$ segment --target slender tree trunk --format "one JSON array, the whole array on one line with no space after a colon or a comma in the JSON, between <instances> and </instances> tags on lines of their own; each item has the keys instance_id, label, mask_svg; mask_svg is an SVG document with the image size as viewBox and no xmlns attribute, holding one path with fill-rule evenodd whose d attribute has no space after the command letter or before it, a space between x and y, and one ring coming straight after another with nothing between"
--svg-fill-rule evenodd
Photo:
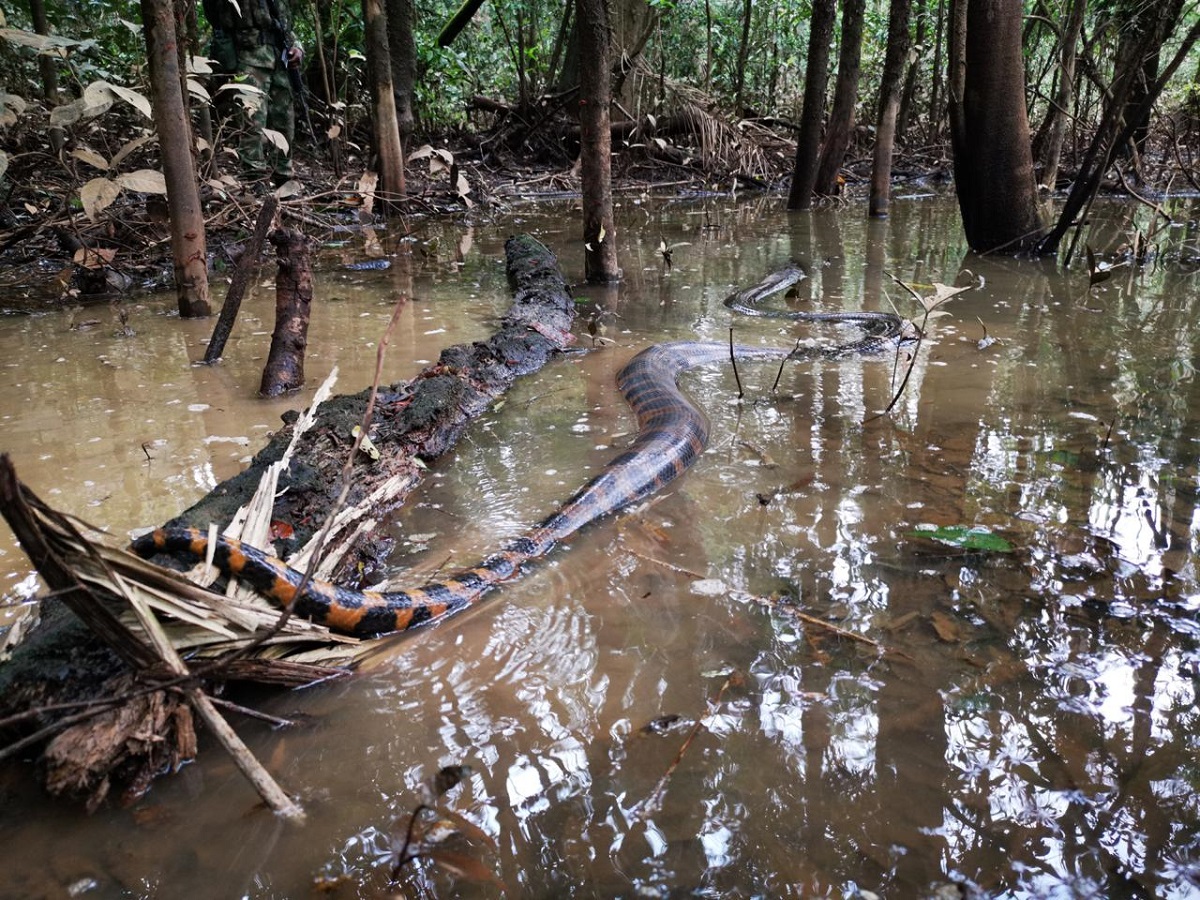
<instances>
[{"instance_id":1,"label":"slender tree trunk","mask_svg":"<svg viewBox=\"0 0 1200 900\"><path fill-rule=\"evenodd\" d=\"M259 394L264 397L274 397L299 390L305 382L304 367L313 288L310 238L295 229L276 229L269 238L276 248L278 264L276 280L276 318L268 359L264 367Z\"/></svg>"},{"instance_id":2,"label":"slender tree trunk","mask_svg":"<svg viewBox=\"0 0 1200 900\"><path fill-rule=\"evenodd\" d=\"M865 17L865 0L843 0L841 38L838 70L833 103L818 163L814 191L817 195L832 196L838 192L838 174L844 160L854 126L861 61L861 51Z\"/></svg>"},{"instance_id":3,"label":"slender tree trunk","mask_svg":"<svg viewBox=\"0 0 1200 900\"><path fill-rule=\"evenodd\" d=\"M1056 184L1062 149L1073 91L1078 39L1086 10L1086 0L1070 0L1068 19L1062 38L1057 88L1052 102L1047 112L1046 137L1041 156L1042 169L1040 184L1047 190L1053 190Z\"/></svg>"},{"instance_id":4,"label":"slender tree trunk","mask_svg":"<svg viewBox=\"0 0 1200 900\"><path fill-rule=\"evenodd\" d=\"M402 143L408 140L415 126L415 118L413 102L417 65L414 31L415 15L413 0L386 0L386 18L393 87L398 127Z\"/></svg>"},{"instance_id":5,"label":"slender tree trunk","mask_svg":"<svg viewBox=\"0 0 1200 900\"><path fill-rule=\"evenodd\" d=\"M206 56L206 53L200 51L199 24L195 0L181 0L182 4L179 10L182 16L182 33L186 35L186 55ZM199 135L208 146L204 153L206 159L211 156L214 140L211 102L193 103L192 110L194 114ZM186 68L186 57L183 62Z\"/></svg>"},{"instance_id":6,"label":"slender tree trunk","mask_svg":"<svg viewBox=\"0 0 1200 900\"><path fill-rule=\"evenodd\" d=\"M712 71L714 55L713 42L713 28L712 21L711 0L704 0L706 40L706 47L704 89L707 94L711 92Z\"/></svg>"},{"instance_id":7,"label":"slender tree trunk","mask_svg":"<svg viewBox=\"0 0 1200 900\"><path fill-rule=\"evenodd\" d=\"M835 0L813 0L812 7L804 96L788 208L792 210L802 210L811 208L814 187L817 177L817 161L825 109L825 99L828 80L830 50L835 19Z\"/></svg>"},{"instance_id":8,"label":"slender tree trunk","mask_svg":"<svg viewBox=\"0 0 1200 900\"><path fill-rule=\"evenodd\" d=\"M1131 139L1137 120L1122 127L1124 109L1133 75L1127 72L1126 77L1116 78L1101 120L1085 153L1067 199L1053 228L1038 245L1039 252L1056 254L1062 239L1075 223L1076 218L1091 201L1098 190L1103 176L1111 164L1115 149ZM1176 50L1174 58L1147 93L1143 104L1145 109L1149 109L1200 38L1200 21L1196 21L1188 30ZM1154 40L1150 34L1146 40ZM1118 65L1118 74L1123 69ZM1069 263L1070 252L1065 262Z\"/></svg>"},{"instance_id":9,"label":"slender tree trunk","mask_svg":"<svg viewBox=\"0 0 1200 900\"><path fill-rule=\"evenodd\" d=\"M929 131L926 139L929 144L937 143L941 134L943 111L942 85L943 81L943 61L945 6L945 0L939 0L935 20L935 44L932 60Z\"/></svg>"},{"instance_id":10,"label":"slender tree trunk","mask_svg":"<svg viewBox=\"0 0 1200 900\"><path fill-rule=\"evenodd\" d=\"M140 0L152 92L152 104L161 153L166 186L178 307L181 317L202 317L210 315L205 226L196 178L197 166L194 151L194 140L187 112L185 82L179 63L179 51L175 14L171 0Z\"/></svg>"},{"instance_id":11,"label":"slender tree trunk","mask_svg":"<svg viewBox=\"0 0 1200 900\"><path fill-rule=\"evenodd\" d=\"M580 164L583 207L583 237L585 245L585 277L590 282L616 281L620 278L616 249L611 186L611 140L609 106L611 101L611 69L609 60L610 32L605 0L576 0L576 14L580 53L579 117L581 134Z\"/></svg>"},{"instance_id":12,"label":"slender tree trunk","mask_svg":"<svg viewBox=\"0 0 1200 900\"><path fill-rule=\"evenodd\" d=\"M888 40L881 86L873 160L868 214L872 217L886 217L889 211L890 197L890 184L901 83L909 47L909 24L911 0L891 0L889 17Z\"/></svg>"},{"instance_id":13,"label":"slender tree trunk","mask_svg":"<svg viewBox=\"0 0 1200 900\"><path fill-rule=\"evenodd\" d=\"M48 54L39 54L37 58L43 99L49 108L57 107L59 91L56 60ZM30 0L30 12L35 32L46 37L50 34L50 28L46 12L44 0ZM52 147L56 153L62 151L65 141L65 132L61 126L55 125L49 128L49 135Z\"/></svg>"},{"instance_id":14,"label":"slender tree trunk","mask_svg":"<svg viewBox=\"0 0 1200 900\"><path fill-rule=\"evenodd\" d=\"M961 108L955 109L952 121L957 125L953 142L956 187L967 243L979 253L1000 250L1015 252L1034 247L1044 231L1038 213L1025 95L1024 61L1021 42L1022 0L956 0L955 6L965 2L965 40ZM960 106L954 88L951 94L952 106Z\"/></svg>"},{"instance_id":15,"label":"slender tree trunk","mask_svg":"<svg viewBox=\"0 0 1200 900\"><path fill-rule=\"evenodd\" d=\"M739 45L737 67L734 74L734 108L740 116L742 108L742 95L745 83L745 77L749 54L749 46L753 6L752 0L743 0L741 40Z\"/></svg>"},{"instance_id":16,"label":"slender tree trunk","mask_svg":"<svg viewBox=\"0 0 1200 900\"><path fill-rule=\"evenodd\" d=\"M46 54L38 54L38 64L43 98L50 107L58 106L58 88L57 67L53 56ZM44 0L30 0L29 5L34 30L38 35L49 36L50 30Z\"/></svg>"},{"instance_id":17,"label":"slender tree trunk","mask_svg":"<svg viewBox=\"0 0 1200 900\"><path fill-rule=\"evenodd\" d=\"M918 5L916 11L917 23L914 41L914 52L907 66L907 72L901 94L896 129L896 142L905 143L916 94L919 72L919 56L924 44L927 21L925 0L917 0Z\"/></svg>"},{"instance_id":18,"label":"slender tree trunk","mask_svg":"<svg viewBox=\"0 0 1200 900\"><path fill-rule=\"evenodd\" d=\"M388 25L383 0L362 0L364 19L364 42L373 82L371 89L374 110L373 125L376 150L379 160L379 171L388 206L393 206L403 197L405 190L404 158L396 105L388 40Z\"/></svg>"},{"instance_id":19,"label":"slender tree trunk","mask_svg":"<svg viewBox=\"0 0 1200 900\"><path fill-rule=\"evenodd\" d=\"M1129 27L1123 34L1122 40L1139 44L1137 33L1145 29L1153 35L1140 54L1140 59L1133 63L1135 70L1124 114L1126 123L1132 128L1132 139L1127 148L1130 153L1139 157L1144 151L1148 135L1152 103L1147 103L1146 99L1159 76L1160 56L1162 45L1174 30L1183 4L1183 0L1160 0L1152 5L1138 6Z\"/></svg>"}]
</instances>

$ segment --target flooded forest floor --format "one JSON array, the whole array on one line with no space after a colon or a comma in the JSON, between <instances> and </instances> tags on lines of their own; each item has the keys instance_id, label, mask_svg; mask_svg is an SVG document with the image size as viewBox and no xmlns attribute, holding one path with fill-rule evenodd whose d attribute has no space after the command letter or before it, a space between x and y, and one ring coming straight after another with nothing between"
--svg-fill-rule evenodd
<instances>
[{"instance_id":1,"label":"flooded forest floor","mask_svg":"<svg viewBox=\"0 0 1200 900\"><path fill-rule=\"evenodd\" d=\"M625 280L612 290L578 287L580 344L490 409L388 527L396 545L383 576L395 585L482 557L548 511L629 443L635 427L613 386L616 371L643 346L682 338L789 346L800 336L831 342L841 333L730 319L723 297L794 258L811 270L783 305L822 311L881 309L922 316L893 277L930 296L938 283L973 287L946 305L912 359L816 360L779 373L750 365L740 388L726 366L689 374L684 386L713 421L710 448L677 485L634 510L585 530L474 613L411 639L387 640L353 679L241 699L296 726L238 723L251 748L310 812L303 829L272 818L219 752L208 752L125 807L107 804L90 817L42 796L19 760L0 769L0 843L9 893L43 897L70 890L97 897L193 892L244 896L369 896L385 890L397 837L440 769L470 766L439 801L459 824L442 848L474 862L452 869L418 860L399 873L408 891L494 896L498 879L523 896L675 895L932 896L951 888L978 896L1188 896L1200 889L1196 693L1200 678L1200 490L1198 210L1194 199L1172 198L1149 265L1119 264L1131 234L1147 231L1147 209L1120 201L1097 203L1088 243L1112 273L1102 280L1043 261L978 258L965 249L953 200L924 184L901 187L887 222L868 222L856 206L789 215L780 196L621 196L617 237ZM211 324L179 321L168 297L0 320L0 423L22 476L60 506L118 534L163 521L239 470L288 408L304 406L312 389L284 402L253 398L272 307L268 281L251 296L222 366L197 367ZM583 270L572 201L521 203L382 237L377 255L360 231L327 230L310 349L312 385L337 365L349 390L370 383L377 341L400 296L407 304L389 354L388 381L412 375L449 344L486 337L508 302L500 249L509 233L527 230L552 248L570 279ZM15 611L36 591L27 563L10 541L0 546L5 604ZM909 363L913 370L897 404L883 416ZM347 269L361 258L387 259L388 267Z\"/></svg>"}]
</instances>

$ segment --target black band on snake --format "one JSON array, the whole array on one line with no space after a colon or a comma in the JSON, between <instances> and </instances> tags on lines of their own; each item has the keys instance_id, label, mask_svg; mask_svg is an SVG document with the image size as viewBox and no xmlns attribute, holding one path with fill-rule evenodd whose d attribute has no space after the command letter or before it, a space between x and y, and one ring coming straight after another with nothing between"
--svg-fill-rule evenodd
<instances>
[{"instance_id":1,"label":"black band on snake","mask_svg":"<svg viewBox=\"0 0 1200 900\"><path fill-rule=\"evenodd\" d=\"M385 592L353 590L312 580L299 592L303 574L276 558L233 539L218 537L212 561L227 576L236 576L265 597L301 616L348 635L365 636L401 631L445 618L476 603L490 588L517 575L522 565L548 553L556 544L584 526L650 495L680 475L706 449L709 427L706 417L682 395L676 383L681 372L729 358L730 346L718 343L678 342L652 346L636 355L618 374L617 386L637 417L638 433L635 442L571 497L557 511L481 563L413 589ZM741 312L815 322L853 323L866 333L860 340L843 345L792 350L738 346L733 351L739 359L835 358L881 350L904 338L904 319L888 313L811 313L758 311L753 304L803 278L804 270L794 264L770 276L755 287L732 295L725 304ZM208 533L194 528L166 528L135 539L131 549L145 558L160 553L183 553L203 560L208 552Z\"/></svg>"}]
</instances>

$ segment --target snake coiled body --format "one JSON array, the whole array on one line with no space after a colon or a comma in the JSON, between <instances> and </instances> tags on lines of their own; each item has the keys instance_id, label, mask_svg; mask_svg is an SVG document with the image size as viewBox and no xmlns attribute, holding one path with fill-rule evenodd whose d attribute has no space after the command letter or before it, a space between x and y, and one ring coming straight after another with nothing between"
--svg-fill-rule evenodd
<instances>
[{"instance_id":1,"label":"snake coiled body","mask_svg":"<svg viewBox=\"0 0 1200 900\"><path fill-rule=\"evenodd\" d=\"M492 587L515 576L524 563L547 554L556 544L588 524L648 496L678 477L706 448L709 430L707 418L680 391L676 380L687 369L729 358L729 345L704 342L676 342L652 346L635 356L618 374L617 385L637 418L638 432L635 442L574 494L557 511L477 565L413 589L383 592L354 590L313 580L299 590L304 575L275 557L233 539L219 537L213 549L213 562L226 576L235 576L269 599L298 615L351 635L367 636L409 629L447 617L474 604ZM837 357L882 347L901 334L902 319L886 314L806 314L822 321L854 321L868 333L862 340L842 346L792 351L774 348L735 346L732 351L740 359L777 360L805 357ZM190 528L165 528L144 535L133 541L132 550L147 558L159 553L183 553L202 559L207 555L209 540L206 531Z\"/></svg>"}]
</instances>

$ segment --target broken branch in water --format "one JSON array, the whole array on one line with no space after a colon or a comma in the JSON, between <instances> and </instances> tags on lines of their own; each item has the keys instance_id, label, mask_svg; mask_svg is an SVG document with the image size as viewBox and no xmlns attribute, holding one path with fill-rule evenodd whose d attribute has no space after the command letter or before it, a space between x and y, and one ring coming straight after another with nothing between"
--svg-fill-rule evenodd
<instances>
[{"instance_id":1,"label":"broken branch in water","mask_svg":"<svg viewBox=\"0 0 1200 900\"><path fill-rule=\"evenodd\" d=\"M669 781L679 766L695 738L704 726L704 716L696 721L668 767L648 796L638 806L635 812L635 818L643 820L659 810ZM720 704L727 689L736 684L742 684L742 676L737 671L729 673L712 702L707 704L709 710L715 710Z\"/></svg>"}]
</instances>

